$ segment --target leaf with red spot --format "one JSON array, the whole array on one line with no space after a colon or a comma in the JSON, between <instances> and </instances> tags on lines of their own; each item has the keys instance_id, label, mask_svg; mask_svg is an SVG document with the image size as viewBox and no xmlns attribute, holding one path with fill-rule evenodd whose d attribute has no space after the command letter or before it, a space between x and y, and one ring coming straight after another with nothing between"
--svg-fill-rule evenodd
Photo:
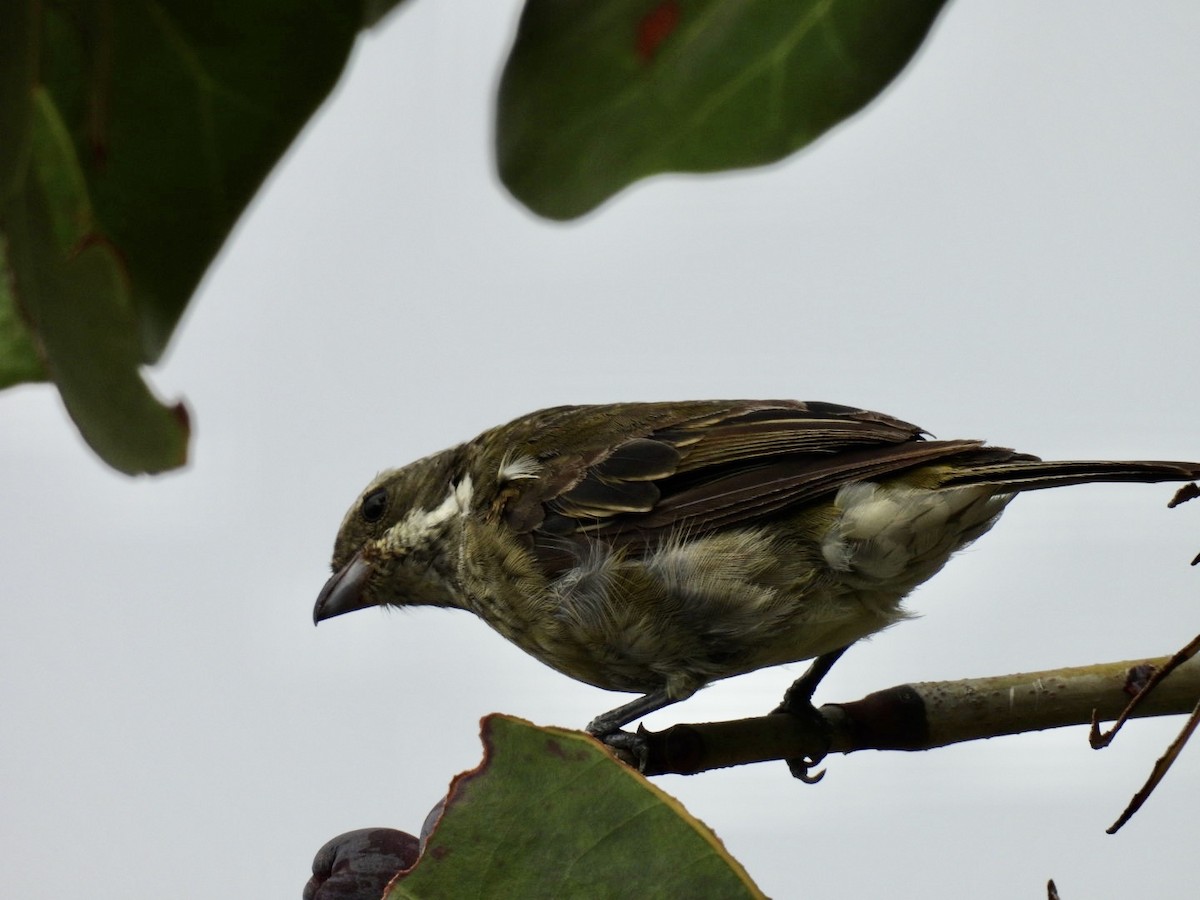
<instances>
[{"instance_id":1,"label":"leaf with red spot","mask_svg":"<svg viewBox=\"0 0 1200 900\"><path fill-rule=\"evenodd\" d=\"M638 24L636 49L639 56L646 62L652 61L659 47L675 30L679 22L681 10L679 0L664 0L643 17Z\"/></svg>"},{"instance_id":2,"label":"leaf with red spot","mask_svg":"<svg viewBox=\"0 0 1200 900\"><path fill-rule=\"evenodd\" d=\"M901 72L923 41L946 0L657 0L527 0L499 91L496 138L498 168L505 186L533 211L551 218L566 219L585 214L634 181L662 172L707 172L772 163L808 144L868 104Z\"/></svg>"}]
</instances>

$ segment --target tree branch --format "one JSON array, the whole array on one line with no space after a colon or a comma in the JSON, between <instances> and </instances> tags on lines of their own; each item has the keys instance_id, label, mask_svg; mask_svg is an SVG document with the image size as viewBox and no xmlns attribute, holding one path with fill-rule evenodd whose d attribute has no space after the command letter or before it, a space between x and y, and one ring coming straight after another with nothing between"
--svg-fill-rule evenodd
<instances>
[{"instance_id":1,"label":"tree branch","mask_svg":"<svg viewBox=\"0 0 1200 900\"><path fill-rule=\"evenodd\" d=\"M1115 719L1135 692L1147 666L1164 666L1170 657L1154 658L974 679L906 684L879 691L853 702L824 705L811 722L783 713L723 722L677 725L660 732L644 732L648 751L645 774L694 774L706 770L763 761L801 757L818 758L827 752L849 753L860 750L927 750L959 742L1089 723L1095 710L1101 719ZM1183 664L1157 687L1132 714L1136 717L1184 714L1191 712L1200 697L1200 661L1199 657Z\"/></svg>"}]
</instances>

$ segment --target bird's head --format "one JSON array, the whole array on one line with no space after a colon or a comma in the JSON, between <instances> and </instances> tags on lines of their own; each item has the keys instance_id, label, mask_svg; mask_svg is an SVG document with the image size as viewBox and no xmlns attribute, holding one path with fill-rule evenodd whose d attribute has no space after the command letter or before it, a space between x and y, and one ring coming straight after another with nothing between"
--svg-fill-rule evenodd
<instances>
[{"instance_id":1,"label":"bird's head","mask_svg":"<svg viewBox=\"0 0 1200 900\"><path fill-rule=\"evenodd\" d=\"M458 605L452 584L453 569L463 517L469 512L473 490L470 476L464 473L462 447L432 455L407 466L381 473L365 488L346 514L336 538L332 564L334 573L321 590L314 609L314 623L369 606Z\"/></svg>"}]
</instances>

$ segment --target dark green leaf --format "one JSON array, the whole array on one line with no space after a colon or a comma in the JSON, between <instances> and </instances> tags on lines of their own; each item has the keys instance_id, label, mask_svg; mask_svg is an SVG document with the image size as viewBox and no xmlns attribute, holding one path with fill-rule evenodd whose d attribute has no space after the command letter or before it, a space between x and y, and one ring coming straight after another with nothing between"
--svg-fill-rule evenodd
<instances>
[{"instance_id":1,"label":"dark green leaf","mask_svg":"<svg viewBox=\"0 0 1200 900\"><path fill-rule=\"evenodd\" d=\"M46 8L41 77L71 133L84 172L99 228L127 265L145 361L153 361L162 352L197 283L259 185L338 78L363 18L363 0L74 0Z\"/></svg>"},{"instance_id":2,"label":"dark green leaf","mask_svg":"<svg viewBox=\"0 0 1200 900\"><path fill-rule=\"evenodd\" d=\"M496 141L500 176L515 196L537 213L559 220L583 215L635 180L666 171L703 172L766 164L792 153L863 107L894 79L922 42L946 0L527 0L499 93Z\"/></svg>"},{"instance_id":3,"label":"dark green leaf","mask_svg":"<svg viewBox=\"0 0 1200 900\"><path fill-rule=\"evenodd\" d=\"M29 156L32 127L31 87L36 81L37 50L34 0L13 0L0 5L0 34L5 35L5 50L0 55L0 211L21 190ZM34 343L12 294L12 275L4 232L0 229L0 388L26 381L43 380L46 376Z\"/></svg>"},{"instance_id":4,"label":"dark green leaf","mask_svg":"<svg viewBox=\"0 0 1200 900\"><path fill-rule=\"evenodd\" d=\"M19 189L28 157L31 125L31 87L36 81L37 64L36 13L34 0L8 0L0 5L0 35L4 35L4 48L0 55L0 206Z\"/></svg>"},{"instance_id":5,"label":"dark green leaf","mask_svg":"<svg viewBox=\"0 0 1200 900\"><path fill-rule=\"evenodd\" d=\"M8 261L7 241L0 235L0 388L8 387L22 382L43 380L47 377L31 335L21 316L11 290L12 275Z\"/></svg>"},{"instance_id":6,"label":"dark green leaf","mask_svg":"<svg viewBox=\"0 0 1200 900\"><path fill-rule=\"evenodd\" d=\"M153 399L136 368L159 357L203 274L260 184L339 77L359 29L399 0L127 0L11 0L0 4L0 31L5 37L5 53L0 55L0 387L46 376L54 379L86 440L112 464L126 471L157 471L183 462L187 430L181 407L167 409ZM40 90L42 141L33 142L31 97Z\"/></svg>"},{"instance_id":7,"label":"dark green leaf","mask_svg":"<svg viewBox=\"0 0 1200 900\"><path fill-rule=\"evenodd\" d=\"M394 9L403 4L406 0L365 0L363 24L364 27L374 27L388 14Z\"/></svg>"},{"instance_id":8,"label":"dark green leaf","mask_svg":"<svg viewBox=\"0 0 1200 900\"><path fill-rule=\"evenodd\" d=\"M759 898L763 896L712 832L686 812L678 802L614 759L592 739L578 732L536 726L510 717L493 715L484 720L485 760L479 768L454 780L446 806L415 867L395 880L386 899L469 897L575 900L603 900L607 898Z\"/></svg>"},{"instance_id":9,"label":"dark green leaf","mask_svg":"<svg viewBox=\"0 0 1200 900\"><path fill-rule=\"evenodd\" d=\"M84 181L69 136L46 92L36 93L31 162L22 190L2 208L14 292L39 337L49 372L57 383L65 404L85 439L107 463L129 474L160 471L182 465L186 458L188 426L183 406L165 407L152 396L139 374L140 352L136 322L120 257L96 231Z\"/></svg>"}]
</instances>

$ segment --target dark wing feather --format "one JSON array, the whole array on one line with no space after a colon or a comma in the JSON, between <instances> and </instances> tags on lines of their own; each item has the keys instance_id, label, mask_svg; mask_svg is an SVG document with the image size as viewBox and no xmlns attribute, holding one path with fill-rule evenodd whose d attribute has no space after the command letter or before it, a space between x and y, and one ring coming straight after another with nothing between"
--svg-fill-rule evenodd
<instances>
[{"instance_id":1,"label":"dark wing feather","mask_svg":"<svg viewBox=\"0 0 1200 900\"><path fill-rule=\"evenodd\" d=\"M683 525L692 533L746 523L831 495L847 483L878 478L920 465L934 462L981 446L978 441L943 441L884 446L872 450L851 452L831 457L795 458L743 470L699 483L673 494L665 495L652 510L635 518L626 517L610 524L615 530L660 531Z\"/></svg>"},{"instance_id":2,"label":"dark wing feather","mask_svg":"<svg viewBox=\"0 0 1200 900\"><path fill-rule=\"evenodd\" d=\"M916 426L881 414L828 404L804 404L799 408L778 408L756 409L719 420L663 430L655 434L656 438L673 442L687 449L678 471L683 472L744 463L749 459L807 454L832 455L854 447L903 443L919 440L922 430Z\"/></svg>"},{"instance_id":3,"label":"dark wing feather","mask_svg":"<svg viewBox=\"0 0 1200 900\"><path fill-rule=\"evenodd\" d=\"M570 412L556 412L563 430L593 428L589 442L555 458L556 480L536 479L526 485L513 511L538 505L540 516L522 515L537 544L560 543L574 533L612 541L636 551L682 529L694 535L733 525L755 523L835 493L843 484L890 474L980 447L979 441L924 441L919 427L878 413L821 403L735 401L721 404L697 404L672 417L670 405L635 405L607 408L579 408L577 424L569 421ZM573 470L569 483L560 474Z\"/></svg>"},{"instance_id":4,"label":"dark wing feather","mask_svg":"<svg viewBox=\"0 0 1200 900\"><path fill-rule=\"evenodd\" d=\"M574 518L601 518L621 513L645 513L655 508L660 498L660 490L652 481L640 479L631 481L602 478L592 471L583 480L552 502L553 509L559 514Z\"/></svg>"},{"instance_id":5,"label":"dark wing feather","mask_svg":"<svg viewBox=\"0 0 1200 900\"><path fill-rule=\"evenodd\" d=\"M592 467L591 474L601 480L645 481L668 477L677 471L681 455L679 450L671 444L660 439L635 438L618 445L609 456Z\"/></svg>"},{"instance_id":6,"label":"dark wing feather","mask_svg":"<svg viewBox=\"0 0 1200 900\"><path fill-rule=\"evenodd\" d=\"M1200 463L1152 462L1042 462L1035 457L973 441L927 441L918 427L879 413L830 404L789 401L699 401L680 403L563 407L542 411L479 437L486 469L504 471L503 459L529 460L532 474L500 479L496 495L484 498L483 506L527 539L547 573L577 564L581 545L600 539L637 554L680 532L697 536L726 527L766 522L806 504L823 502L848 483L888 478L922 466L932 466L920 478L931 487L986 485L1006 493L1094 481L1192 480L1200 476Z\"/></svg>"}]
</instances>

